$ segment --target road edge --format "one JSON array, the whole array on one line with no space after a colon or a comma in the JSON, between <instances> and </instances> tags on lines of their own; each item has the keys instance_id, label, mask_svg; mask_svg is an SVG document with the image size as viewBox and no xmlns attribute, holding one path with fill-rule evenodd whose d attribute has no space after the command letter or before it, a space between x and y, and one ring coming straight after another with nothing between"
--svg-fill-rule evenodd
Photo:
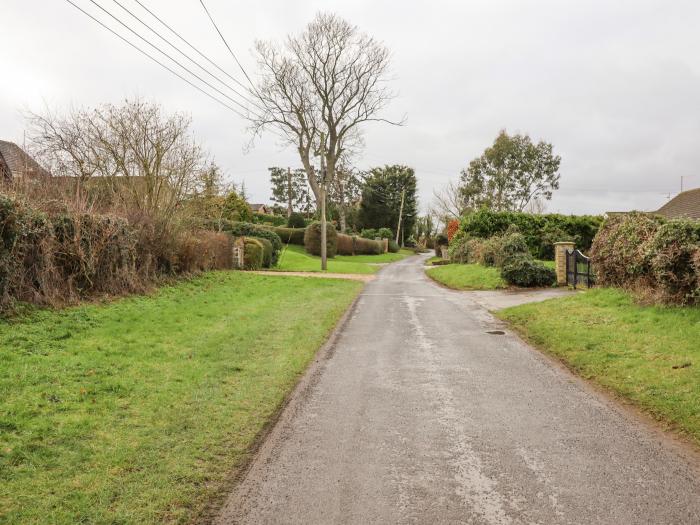
<instances>
[{"instance_id":1,"label":"road edge","mask_svg":"<svg viewBox=\"0 0 700 525\"><path fill-rule=\"evenodd\" d=\"M191 522L195 524L205 524L218 523L227 516L227 509L231 508L235 510L235 504L238 488L257 464L270 454L275 436L280 435L284 423L292 419L318 381L327 363L332 357L342 332L354 313L367 283L365 282L343 314L330 332L325 341L316 352L312 360L300 376L297 382L259 432L250 446L242 463L233 468L229 477L210 499L204 509Z\"/></svg>"}]
</instances>

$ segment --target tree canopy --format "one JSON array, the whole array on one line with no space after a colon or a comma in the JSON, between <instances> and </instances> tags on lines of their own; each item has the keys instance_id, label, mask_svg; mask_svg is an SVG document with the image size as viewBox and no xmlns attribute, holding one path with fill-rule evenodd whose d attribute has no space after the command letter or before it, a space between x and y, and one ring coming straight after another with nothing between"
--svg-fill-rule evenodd
<instances>
[{"instance_id":1,"label":"tree canopy","mask_svg":"<svg viewBox=\"0 0 700 525\"><path fill-rule=\"evenodd\" d=\"M528 135L508 135L504 129L499 134L492 146L486 149L481 156L471 161L467 169L462 171L460 181L460 192L464 206L468 209L488 208L497 211L523 211L533 199L551 199L553 191L559 188L560 175L558 171L561 159L559 155L554 155L552 144L541 141L535 145Z\"/></svg>"},{"instance_id":2,"label":"tree canopy","mask_svg":"<svg viewBox=\"0 0 700 525\"><path fill-rule=\"evenodd\" d=\"M402 216L402 221L403 239L408 239L412 234L417 215L418 208L416 192L417 182L414 170L409 167L401 165L389 165L379 168L374 168L367 174L363 188L359 214L359 223L362 228L390 228L395 235L397 230L401 201L402 191L405 190L405 195Z\"/></svg>"}]
</instances>

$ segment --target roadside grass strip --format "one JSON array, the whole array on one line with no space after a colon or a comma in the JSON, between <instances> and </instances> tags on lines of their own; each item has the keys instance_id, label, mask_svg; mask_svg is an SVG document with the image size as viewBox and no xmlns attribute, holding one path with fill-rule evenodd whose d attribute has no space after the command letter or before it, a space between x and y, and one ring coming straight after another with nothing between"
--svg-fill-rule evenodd
<instances>
[{"instance_id":1,"label":"roadside grass strip","mask_svg":"<svg viewBox=\"0 0 700 525\"><path fill-rule=\"evenodd\" d=\"M58 311L38 310L0 324L0 523L86 523L190 523L224 487L231 472L245 460L253 442L272 417L362 286L356 281L265 276L236 272L214 272L161 289L150 296L132 297L104 304L90 304Z\"/></svg>"}]
</instances>

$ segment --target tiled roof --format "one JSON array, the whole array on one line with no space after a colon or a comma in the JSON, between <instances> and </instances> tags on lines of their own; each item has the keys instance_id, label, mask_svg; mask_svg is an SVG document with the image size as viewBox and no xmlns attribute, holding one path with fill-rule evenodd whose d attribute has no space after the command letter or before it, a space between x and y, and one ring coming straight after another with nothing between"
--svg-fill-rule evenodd
<instances>
[{"instance_id":1,"label":"tiled roof","mask_svg":"<svg viewBox=\"0 0 700 525\"><path fill-rule=\"evenodd\" d=\"M29 155L18 146L12 142L0 140L0 156L2 156L13 177L21 177L25 172L29 176L50 176L50 173L42 167Z\"/></svg>"},{"instance_id":2,"label":"tiled roof","mask_svg":"<svg viewBox=\"0 0 700 525\"><path fill-rule=\"evenodd\" d=\"M10 170L1 152L0 153L0 181L5 180L9 181L13 178Z\"/></svg>"},{"instance_id":3,"label":"tiled roof","mask_svg":"<svg viewBox=\"0 0 700 525\"><path fill-rule=\"evenodd\" d=\"M700 219L700 188L686 191L680 193L654 213L668 218L683 218Z\"/></svg>"}]
</instances>

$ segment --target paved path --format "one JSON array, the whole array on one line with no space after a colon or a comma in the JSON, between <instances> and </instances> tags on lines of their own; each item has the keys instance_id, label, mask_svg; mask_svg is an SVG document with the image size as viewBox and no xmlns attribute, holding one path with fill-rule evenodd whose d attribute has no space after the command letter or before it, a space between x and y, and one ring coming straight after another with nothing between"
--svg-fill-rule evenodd
<instances>
[{"instance_id":1,"label":"paved path","mask_svg":"<svg viewBox=\"0 0 700 525\"><path fill-rule=\"evenodd\" d=\"M492 335L486 332L504 327L467 295L443 289L423 277L423 257L412 257L383 269L376 280L368 284L333 348L318 359L219 517L218 523L427 523L509 524L513 523L700 524L700 471L692 454L655 432L511 335Z\"/></svg>"}]
</instances>

